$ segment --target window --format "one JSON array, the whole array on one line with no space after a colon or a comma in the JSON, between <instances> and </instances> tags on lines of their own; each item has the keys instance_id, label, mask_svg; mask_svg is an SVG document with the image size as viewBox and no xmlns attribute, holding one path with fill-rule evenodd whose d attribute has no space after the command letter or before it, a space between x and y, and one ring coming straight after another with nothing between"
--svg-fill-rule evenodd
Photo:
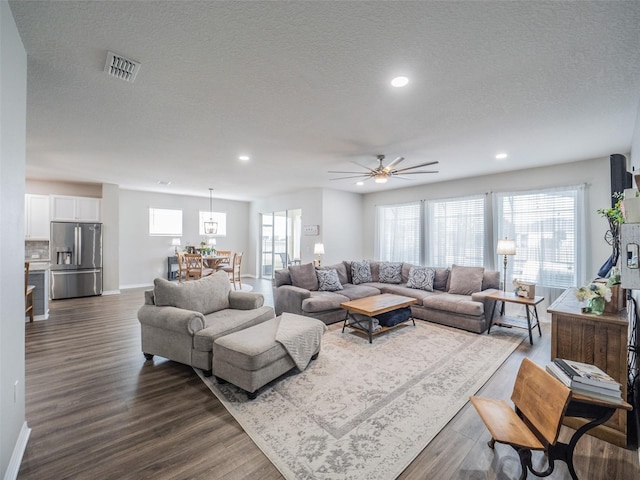
<instances>
[{"instance_id":1,"label":"window","mask_svg":"<svg viewBox=\"0 0 640 480\"><path fill-rule=\"evenodd\" d=\"M182 210L149 208L149 235L154 236L182 236Z\"/></svg>"},{"instance_id":2,"label":"window","mask_svg":"<svg viewBox=\"0 0 640 480\"><path fill-rule=\"evenodd\" d=\"M199 235L226 236L226 213L222 212L199 211Z\"/></svg>"},{"instance_id":3,"label":"window","mask_svg":"<svg viewBox=\"0 0 640 480\"><path fill-rule=\"evenodd\" d=\"M582 264L578 238L581 225L583 186L525 192L495 194L497 238L509 237L516 240L516 255L509 259L509 270L507 274L507 282L515 278L549 288L565 288L577 285L581 272L577 272L577 266Z\"/></svg>"},{"instance_id":4,"label":"window","mask_svg":"<svg viewBox=\"0 0 640 480\"><path fill-rule=\"evenodd\" d=\"M428 263L433 266L450 266L454 264L468 266L484 266L485 224L485 195L480 196L464 197L455 199L428 201Z\"/></svg>"},{"instance_id":5,"label":"window","mask_svg":"<svg viewBox=\"0 0 640 480\"><path fill-rule=\"evenodd\" d=\"M408 204L377 207L377 252L376 257L382 261L404 262L418 264L420 263L420 246L421 202Z\"/></svg>"}]
</instances>

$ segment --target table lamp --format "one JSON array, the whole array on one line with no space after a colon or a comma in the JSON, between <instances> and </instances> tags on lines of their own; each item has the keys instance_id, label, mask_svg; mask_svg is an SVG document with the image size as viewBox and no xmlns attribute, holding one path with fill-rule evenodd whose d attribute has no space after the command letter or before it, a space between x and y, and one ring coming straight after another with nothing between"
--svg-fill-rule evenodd
<instances>
[{"instance_id":1,"label":"table lamp","mask_svg":"<svg viewBox=\"0 0 640 480\"><path fill-rule=\"evenodd\" d=\"M173 238L172 241L171 245L175 247L175 253L177 256L178 248L181 244L181 239L179 238Z\"/></svg>"},{"instance_id":2,"label":"table lamp","mask_svg":"<svg viewBox=\"0 0 640 480\"><path fill-rule=\"evenodd\" d=\"M208 237L207 243L211 248L214 254L216 251L215 247L216 243L216 239L211 237L209 239Z\"/></svg>"},{"instance_id":3,"label":"table lamp","mask_svg":"<svg viewBox=\"0 0 640 480\"><path fill-rule=\"evenodd\" d=\"M508 239L506 236L504 239L498 240L496 252L499 255L503 255L504 257L503 266L504 270L503 281L503 292L506 292L507 265L507 255L516 255L515 242L516 241Z\"/></svg>"},{"instance_id":4,"label":"table lamp","mask_svg":"<svg viewBox=\"0 0 640 480\"><path fill-rule=\"evenodd\" d=\"M321 256L325 253L324 249L324 245L321 243L316 243L314 246L314 254L318 256L318 266L322 265L321 264Z\"/></svg>"}]
</instances>

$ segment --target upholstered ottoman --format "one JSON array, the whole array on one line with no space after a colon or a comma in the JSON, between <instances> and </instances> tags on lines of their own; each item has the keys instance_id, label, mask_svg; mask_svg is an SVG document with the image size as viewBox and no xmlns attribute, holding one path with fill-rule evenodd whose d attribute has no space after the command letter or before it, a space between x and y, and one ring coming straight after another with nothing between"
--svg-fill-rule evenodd
<instances>
[{"instance_id":1,"label":"upholstered ottoman","mask_svg":"<svg viewBox=\"0 0 640 480\"><path fill-rule=\"evenodd\" d=\"M258 389L295 367L302 371L312 359L316 359L320 349L322 336L327 327L322 321L298 315L283 313L282 315L262 323L216 339L213 345L212 371L219 383L230 382L246 391L249 399L255 399Z\"/></svg>"}]
</instances>

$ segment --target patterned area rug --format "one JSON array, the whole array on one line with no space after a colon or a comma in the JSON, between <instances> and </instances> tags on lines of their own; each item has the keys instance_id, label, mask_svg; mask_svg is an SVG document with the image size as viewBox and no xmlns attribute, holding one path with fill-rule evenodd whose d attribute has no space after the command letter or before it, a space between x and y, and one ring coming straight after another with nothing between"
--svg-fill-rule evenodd
<instances>
[{"instance_id":1,"label":"patterned area rug","mask_svg":"<svg viewBox=\"0 0 640 480\"><path fill-rule=\"evenodd\" d=\"M524 333L499 328L490 334L479 335L416 320L416 327L408 323L375 337L372 344L361 334L341 330L341 325L334 325L324 334L321 353L301 374L296 369L262 389L255 400L248 401L245 393L230 384L217 385L214 377L206 378L195 370L257 445L287 479L344 479L395 479L483 385L522 341Z\"/></svg>"}]
</instances>

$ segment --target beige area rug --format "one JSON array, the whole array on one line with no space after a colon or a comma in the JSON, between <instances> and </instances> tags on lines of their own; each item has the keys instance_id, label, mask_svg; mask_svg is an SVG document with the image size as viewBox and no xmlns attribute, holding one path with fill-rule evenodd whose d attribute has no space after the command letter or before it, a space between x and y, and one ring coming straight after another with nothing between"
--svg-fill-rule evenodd
<instances>
[{"instance_id":1,"label":"beige area rug","mask_svg":"<svg viewBox=\"0 0 640 480\"><path fill-rule=\"evenodd\" d=\"M363 334L341 332L341 325L334 325L324 334L321 353L301 374L296 370L264 387L255 400L249 402L244 392L230 384L217 384L214 377L206 378L196 369L199 375L257 445L287 479L329 480L392 479L398 476L483 385L523 340L524 332L497 328L491 335L479 335L416 320L416 327L408 323L375 337L371 345Z\"/></svg>"}]
</instances>

